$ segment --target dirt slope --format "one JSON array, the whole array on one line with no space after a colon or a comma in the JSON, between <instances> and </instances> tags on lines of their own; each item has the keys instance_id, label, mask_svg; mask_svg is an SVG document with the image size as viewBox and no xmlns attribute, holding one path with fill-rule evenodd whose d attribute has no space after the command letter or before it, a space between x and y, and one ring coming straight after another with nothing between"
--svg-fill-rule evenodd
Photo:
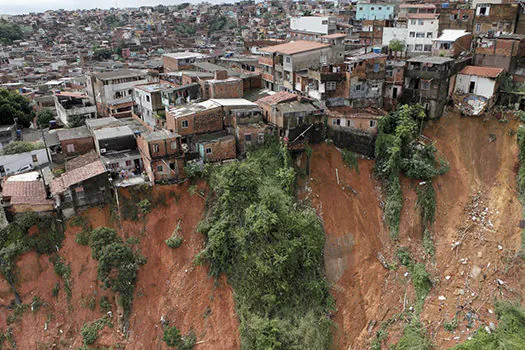
<instances>
[{"instance_id":1,"label":"dirt slope","mask_svg":"<svg viewBox=\"0 0 525 350\"><path fill-rule=\"evenodd\" d=\"M143 221L123 222L122 226L111 220L109 208L94 208L83 214L91 220L93 227L102 226L116 227L125 239L132 236L140 239L138 246L149 262L140 268L130 320L129 336L126 340L116 328L102 330L98 344L105 346L124 344L126 349L162 349L167 348L161 338L163 334L159 319L164 316L185 333L194 328L198 341L197 349L238 349L239 343L238 325L231 288L226 284L225 279L220 279L217 284L207 275L207 267L193 265L192 261L203 246L203 237L194 231L204 212L204 199L196 195L190 196L187 184L179 186L156 187L153 194L158 195L162 190L166 195L168 205L155 207L147 217L145 233ZM80 227L68 227L65 241L60 253L71 265L73 290L71 303L69 308L62 288L57 301L52 295L52 289L59 280L46 256L39 257L33 253L23 255L18 262L20 280L18 286L24 303L29 303L35 294L49 304L37 312L26 311L19 322L12 325L18 349L43 348L63 348L82 346L80 329L84 323L100 318L103 314L99 306L100 296L105 295L111 297L111 293L100 288L97 279L97 262L92 260L90 248L78 245L73 238ZM171 235L180 219L184 242L180 248L169 249L163 241ZM7 304L12 297L2 282L0 294L2 304ZM1 312L0 317L0 329L6 329L7 312ZM89 307L89 301L94 295L97 304L93 311ZM49 325L45 331L46 320Z\"/></svg>"},{"instance_id":2,"label":"dirt slope","mask_svg":"<svg viewBox=\"0 0 525 350\"><path fill-rule=\"evenodd\" d=\"M397 261L395 252L399 246L408 246L415 260L425 262L435 284L426 301L421 317L438 349L447 348L465 340L475 329L496 321L494 311L494 298L517 298L523 289L523 276L522 265L515 255L521 244L519 224L521 216L521 206L515 189L517 161L516 137L513 132L517 127L517 122L502 123L496 120L466 119L451 113L426 128L424 134L436 142L437 147L450 163L450 171L434 183L437 195L437 217L432 234L435 245L434 257L425 254L421 238L422 229L416 205L416 182L403 179L404 204L398 243L390 239L382 220L380 185L372 177L373 161L359 160L359 173L344 167L340 151L325 144L314 147L309 179L306 183L306 197L310 199L324 221L327 238L325 250L325 263L328 276L333 283L333 291L338 309L334 319L337 325L334 347L340 349L363 349L368 347L380 324L413 304L414 292L404 266L391 271L384 268L376 256L380 252L390 264ZM388 343L394 343L400 338L403 324L397 321L389 329ZM443 330L443 322L451 321L457 312L459 325L453 333ZM452 244L456 242L461 243L452 251ZM337 184L336 169L341 183ZM497 279L503 281L505 285L499 285ZM470 319L472 328L467 328Z\"/></svg>"}]
</instances>

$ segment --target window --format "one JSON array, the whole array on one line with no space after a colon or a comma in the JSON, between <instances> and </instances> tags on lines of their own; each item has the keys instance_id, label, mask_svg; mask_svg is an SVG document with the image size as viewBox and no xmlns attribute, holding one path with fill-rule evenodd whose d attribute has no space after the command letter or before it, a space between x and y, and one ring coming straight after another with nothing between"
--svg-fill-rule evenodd
<instances>
[{"instance_id":1,"label":"window","mask_svg":"<svg viewBox=\"0 0 525 350\"><path fill-rule=\"evenodd\" d=\"M172 141L171 144L171 150L176 150L177 148L177 143L176 141Z\"/></svg>"},{"instance_id":2,"label":"window","mask_svg":"<svg viewBox=\"0 0 525 350\"><path fill-rule=\"evenodd\" d=\"M358 91L362 90L361 89L361 85L359 84L355 86L355 90Z\"/></svg>"},{"instance_id":3,"label":"window","mask_svg":"<svg viewBox=\"0 0 525 350\"><path fill-rule=\"evenodd\" d=\"M107 166L111 169L115 169L119 167L119 163L111 163Z\"/></svg>"},{"instance_id":4,"label":"window","mask_svg":"<svg viewBox=\"0 0 525 350\"><path fill-rule=\"evenodd\" d=\"M410 32L409 35L411 37L415 37L415 32Z\"/></svg>"},{"instance_id":5,"label":"window","mask_svg":"<svg viewBox=\"0 0 525 350\"><path fill-rule=\"evenodd\" d=\"M382 9L382 7L378 7L378 10L381 11Z\"/></svg>"},{"instance_id":6,"label":"window","mask_svg":"<svg viewBox=\"0 0 525 350\"><path fill-rule=\"evenodd\" d=\"M486 6L480 6L479 9L479 13L477 13L481 16L487 16L489 11L489 8Z\"/></svg>"},{"instance_id":7,"label":"window","mask_svg":"<svg viewBox=\"0 0 525 350\"><path fill-rule=\"evenodd\" d=\"M157 167L157 171L162 172L163 170L163 166L162 165L158 165Z\"/></svg>"},{"instance_id":8,"label":"window","mask_svg":"<svg viewBox=\"0 0 525 350\"><path fill-rule=\"evenodd\" d=\"M176 164L174 163L170 163L169 166L171 170L175 170L176 166Z\"/></svg>"},{"instance_id":9,"label":"window","mask_svg":"<svg viewBox=\"0 0 525 350\"><path fill-rule=\"evenodd\" d=\"M372 128L376 127L377 123L375 120L370 120L369 123L370 128Z\"/></svg>"},{"instance_id":10,"label":"window","mask_svg":"<svg viewBox=\"0 0 525 350\"><path fill-rule=\"evenodd\" d=\"M363 7L360 7L359 10L362 11L363 11Z\"/></svg>"},{"instance_id":11,"label":"window","mask_svg":"<svg viewBox=\"0 0 525 350\"><path fill-rule=\"evenodd\" d=\"M457 20L458 16L457 14L454 14L450 15L450 20Z\"/></svg>"},{"instance_id":12,"label":"window","mask_svg":"<svg viewBox=\"0 0 525 350\"><path fill-rule=\"evenodd\" d=\"M423 51L423 45L421 44L416 44L414 50L415 51Z\"/></svg>"},{"instance_id":13,"label":"window","mask_svg":"<svg viewBox=\"0 0 525 350\"><path fill-rule=\"evenodd\" d=\"M36 154L33 154L32 157L32 161L34 162L38 162L38 158Z\"/></svg>"},{"instance_id":14,"label":"window","mask_svg":"<svg viewBox=\"0 0 525 350\"><path fill-rule=\"evenodd\" d=\"M422 26L423 24L424 26L424 21L423 20L419 20L418 23L418 25Z\"/></svg>"},{"instance_id":15,"label":"window","mask_svg":"<svg viewBox=\"0 0 525 350\"><path fill-rule=\"evenodd\" d=\"M373 70L376 74L379 70L379 63L375 63L374 66Z\"/></svg>"},{"instance_id":16,"label":"window","mask_svg":"<svg viewBox=\"0 0 525 350\"><path fill-rule=\"evenodd\" d=\"M212 153L212 149L210 148L206 148L205 150L205 154L211 154Z\"/></svg>"},{"instance_id":17,"label":"window","mask_svg":"<svg viewBox=\"0 0 525 350\"><path fill-rule=\"evenodd\" d=\"M430 83L429 81L421 80L420 89L423 90L429 90L430 88Z\"/></svg>"},{"instance_id":18,"label":"window","mask_svg":"<svg viewBox=\"0 0 525 350\"><path fill-rule=\"evenodd\" d=\"M245 141L247 142L251 142L252 138L252 135L250 134L246 134L245 137Z\"/></svg>"},{"instance_id":19,"label":"window","mask_svg":"<svg viewBox=\"0 0 525 350\"><path fill-rule=\"evenodd\" d=\"M67 153L74 153L75 151L75 145L73 144L67 144Z\"/></svg>"},{"instance_id":20,"label":"window","mask_svg":"<svg viewBox=\"0 0 525 350\"><path fill-rule=\"evenodd\" d=\"M416 38L423 38L425 37L425 33L421 32L417 32L416 34Z\"/></svg>"},{"instance_id":21,"label":"window","mask_svg":"<svg viewBox=\"0 0 525 350\"><path fill-rule=\"evenodd\" d=\"M373 7L371 7L372 12L375 8Z\"/></svg>"},{"instance_id":22,"label":"window","mask_svg":"<svg viewBox=\"0 0 525 350\"><path fill-rule=\"evenodd\" d=\"M411 20L411 25L416 25L416 20Z\"/></svg>"},{"instance_id":23,"label":"window","mask_svg":"<svg viewBox=\"0 0 525 350\"><path fill-rule=\"evenodd\" d=\"M150 102L150 96L148 95L146 95L146 101L149 102Z\"/></svg>"},{"instance_id":24,"label":"window","mask_svg":"<svg viewBox=\"0 0 525 350\"><path fill-rule=\"evenodd\" d=\"M348 118L347 123L347 127L354 127L354 122L353 120L349 120Z\"/></svg>"},{"instance_id":25,"label":"window","mask_svg":"<svg viewBox=\"0 0 525 350\"><path fill-rule=\"evenodd\" d=\"M126 163L125 163L127 167L130 167L132 165L132 161L130 160L126 160Z\"/></svg>"},{"instance_id":26,"label":"window","mask_svg":"<svg viewBox=\"0 0 525 350\"><path fill-rule=\"evenodd\" d=\"M258 136L258 141L259 143L263 143L264 141L264 135L265 137L264 133L259 133Z\"/></svg>"},{"instance_id":27,"label":"window","mask_svg":"<svg viewBox=\"0 0 525 350\"><path fill-rule=\"evenodd\" d=\"M291 58L290 57L286 57L285 59L286 63L290 63L291 62Z\"/></svg>"},{"instance_id":28,"label":"window","mask_svg":"<svg viewBox=\"0 0 525 350\"><path fill-rule=\"evenodd\" d=\"M327 25L328 24L328 20L323 20L322 23L322 25Z\"/></svg>"},{"instance_id":29,"label":"window","mask_svg":"<svg viewBox=\"0 0 525 350\"><path fill-rule=\"evenodd\" d=\"M424 46L424 51L428 51L427 52L431 51L432 47L432 45L427 44L425 45Z\"/></svg>"},{"instance_id":30,"label":"window","mask_svg":"<svg viewBox=\"0 0 525 350\"><path fill-rule=\"evenodd\" d=\"M186 120L182 120L181 125L182 128L188 128L188 121Z\"/></svg>"},{"instance_id":31,"label":"window","mask_svg":"<svg viewBox=\"0 0 525 350\"><path fill-rule=\"evenodd\" d=\"M327 90L331 91L336 90L336 82L334 81L330 81L326 82L326 90Z\"/></svg>"},{"instance_id":32,"label":"window","mask_svg":"<svg viewBox=\"0 0 525 350\"><path fill-rule=\"evenodd\" d=\"M469 16L465 14L462 16L463 21L464 20L468 20Z\"/></svg>"},{"instance_id":33,"label":"window","mask_svg":"<svg viewBox=\"0 0 525 350\"><path fill-rule=\"evenodd\" d=\"M153 152L157 153L157 151L158 153L160 149L158 144L153 144Z\"/></svg>"},{"instance_id":34,"label":"window","mask_svg":"<svg viewBox=\"0 0 525 350\"><path fill-rule=\"evenodd\" d=\"M432 38L433 37L433 33L431 32L427 32L426 37L428 38Z\"/></svg>"},{"instance_id":35,"label":"window","mask_svg":"<svg viewBox=\"0 0 525 350\"><path fill-rule=\"evenodd\" d=\"M479 23L477 24L476 25L476 32L480 32L481 30L481 24Z\"/></svg>"}]
</instances>

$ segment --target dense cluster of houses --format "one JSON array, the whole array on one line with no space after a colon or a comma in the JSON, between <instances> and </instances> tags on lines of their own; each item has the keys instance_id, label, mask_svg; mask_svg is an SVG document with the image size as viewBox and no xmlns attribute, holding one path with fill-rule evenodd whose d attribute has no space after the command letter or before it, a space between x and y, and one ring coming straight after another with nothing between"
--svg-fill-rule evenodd
<instances>
[{"instance_id":1,"label":"dense cluster of houses","mask_svg":"<svg viewBox=\"0 0 525 350\"><path fill-rule=\"evenodd\" d=\"M401 104L422 104L430 118L440 118L448 106L456 108L466 115L479 116L501 101L524 110L525 101L517 90L525 81L525 20L522 3L492 0L487 2L378 2L374 1L300 2L244 1L236 5L189 5L173 7L79 11L74 15L66 11L52 11L15 17L12 21L40 26L26 40L2 46L0 51L2 87L17 90L34 101L35 110L49 108L56 117L44 131L34 128L19 130L17 124L0 126L0 146L4 147L14 140L43 144L31 151L0 156L3 204L9 214L30 210L46 212L57 210L68 216L87 206L107 201L118 187L183 181L186 177L185 169L189 164L218 163L242 158L250 148L262 144L270 133L275 134L293 150L301 149L306 141L315 142L330 138L338 145L372 157L378 119ZM170 36L178 37L187 18L195 18L197 25L210 18L210 14L223 16L239 27L218 31L228 39L202 32L184 35L185 41L174 41ZM79 44L79 40L93 40L108 48L119 47L104 59L94 59L95 52ZM93 18L107 18L126 22L121 26L90 27ZM84 39L75 35L49 39L49 35L63 30L89 33ZM45 39L61 41L54 47L38 44ZM59 52L44 58L47 49ZM68 24L59 28L56 23Z\"/></svg>"}]
</instances>

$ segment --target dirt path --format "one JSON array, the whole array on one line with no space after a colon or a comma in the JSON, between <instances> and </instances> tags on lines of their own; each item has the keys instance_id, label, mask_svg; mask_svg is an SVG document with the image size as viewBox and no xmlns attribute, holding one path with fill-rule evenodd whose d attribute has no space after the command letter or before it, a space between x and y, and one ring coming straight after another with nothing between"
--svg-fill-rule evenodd
<instances>
[{"instance_id":1,"label":"dirt path","mask_svg":"<svg viewBox=\"0 0 525 350\"><path fill-rule=\"evenodd\" d=\"M199 343L195 349L238 349L240 344L232 291L223 278L216 283L208 275L206 266L193 266L193 259L203 246L203 237L194 231L204 212L204 200L197 195L190 195L186 184L179 186L155 187L154 194L165 193L169 205L155 207L148 216L145 233L142 221L123 223L121 233L125 237L137 237L141 242L137 245L149 261L140 268L130 320L129 336L126 340L116 328L110 329L106 327L100 334L98 345L105 346L125 345L125 349L167 349L162 339L163 332L159 321L163 315L185 333L191 328L195 331ZM97 279L97 262L92 260L90 248L78 245L74 239L80 227L72 227L67 230L66 239L60 253L70 263L73 289L70 309L62 288L57 301L52 295L52 290L57 282L62 283L53 270L53 266L45 256L39 257L33 253L23 255L18 262L20 279L18 283L24 304L29 303L35 294L49 304L36 313L26 311L19 322L12 325L18 349L47 348L55 347L59 348L78 347L82 345L80 330L83 324L100 318L103 314L98 304L102 294L111 297L111 293L100 288ZM93 208L85 213L94 226L120 226L110 219L109 208ZM176 249L169 249L164 241L171 235L180 219L181 233L184 239L182 246ZM7 312L0 314L0 329L6 329ZM0 293L3 302L10 298L2 282ZM88 304L93 296L96 301L93 311Z\"/></svg>"}]
</instances>

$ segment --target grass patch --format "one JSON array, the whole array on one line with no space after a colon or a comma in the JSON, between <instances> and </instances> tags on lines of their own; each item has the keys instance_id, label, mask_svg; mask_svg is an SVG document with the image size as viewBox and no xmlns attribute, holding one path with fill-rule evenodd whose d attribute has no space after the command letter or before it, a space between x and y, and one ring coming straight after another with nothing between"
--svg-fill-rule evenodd
<instances>
[{"instance_id":1,"label":"grass patch","mask_svg":"<svg viewBox=\"0 0 525 350\"><path fill-rule=\"evenodd\" d=\"M355 169L356 172L359 173L358 158L356 154L346 149L342 149L342 155L343 161L346 166L351 169Z\"/></svg>"},{"instance_id":2,"label":"grass patch","mask_svg":"<svg viewBox=\"0 0 525 350\"><path fill-rule=\"evenodd\" d=\"M106 326L113 327L113 325L108 317L105 316L101 318L90 323L87 323L83 325L80 332L85 345L91 345L95 343L98 338L99 334L98 333Z\"/></svg>"},{"instance_id":3,"label":"grass patch","mask_svg":"<svg viewBox=\"0 0 525 350\"><path fill-rule=\"evenodd\" d=\"M64 285L64 289L66 293L68 303L70 302L72 294L71 273L71 269L69 265L66 265L63 258L57 254L56 254L51 257L51 260L54 266L54 270L56 274L62 278Z\"/></svg>"},{"instance_id":4,"label":"grass patch","mask_svg":"<svg viewBox=\"0 0 525 350\"><path fill-rule=\"evenodd\" d=\"M180 221L172 234L172 236L166 240L165 241L169 248L173 248L172 249L180 247L183 241L183 237L179 235L179 233L181 229L180 223Z\"/></svg>"},{"instance_id":5,"label":"grass patch","mask_svg":"<svg viewBox=\"0 0 525 350\"><path fill-rule=\"evenodd\" d=\"M166 326L164 329L163 340L167 345L169 347L174 347L178 350L190 350L194 348L196 341L196 336L192 329L186 336L182 336L180 330L175 326Z\"/></svg>"},{"instance_id":6,"label":"grass patch","mask_svg":"<svg viewBox=\"0 0 525 350\"><path fill-rule=\"evenodd\" d=\"M420 322L415 319L412 323L406 326L400 339L397 345L396 350L429 350L433 349L432 343L428 337L426 330Z\"/></svg>"}]
</instances>

